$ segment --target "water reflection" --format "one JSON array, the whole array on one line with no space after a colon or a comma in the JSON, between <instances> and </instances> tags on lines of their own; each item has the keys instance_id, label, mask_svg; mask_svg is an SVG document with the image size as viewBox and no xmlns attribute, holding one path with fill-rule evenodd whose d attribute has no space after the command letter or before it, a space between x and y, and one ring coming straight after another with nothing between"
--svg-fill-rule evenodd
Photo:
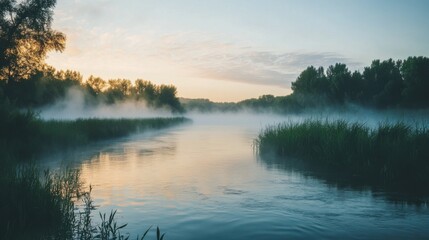
<instances>
[{"instance_id":1,"label":"water reflection","mask_svg":"<svg viewBox=\"0 0 429 240\"><path fill-rule=\"evenodd\" d=\"M321 178L308 169L288 166L286 162L273 159L257 159L253 151L253 141L261 129L267 125L287 120L283 117L242 115L244 116L231 116L194 118L194 124L171 129L161 132L137 135L103 144L91 146L83 153L74 155L76 166L82 170L82 176L86 183L93 185L93 197L101 212L108 212L112 209L118 209L119 221L129 223L127 230L136 235L143 232L149 225L159 225L167 234L168 239L279 239L338 238L336 239L423 237L429 236L429 230L426 223L429 222L429 210L425 208L417 209L413 206L391 204L385 199L386 194L364 186L358 187Z\"/></svg>"},{"instance_id":2,"label":"water reflection","mask_svg":"<svg viewBox=\"0 0 429 240\"><path fill-rule=\"evenodd\" d=\"M256 155L258 163L270 170L279 170L287 172L289 174L299 174L306 178L314 178L319 180L326 184L329 187L337 188L341 190L350 190L364 192L369 192L374 197L381 198L395 204L411 204L417 207L428 207L429 196L426 188L421 191L406 189L399 189L394 186L386 186L378 183L367 181L357 176L353 176L339 171L311 165L299 160L300 159L278 157L271 155L262 156Z\"/></svg>"}]
</instances>

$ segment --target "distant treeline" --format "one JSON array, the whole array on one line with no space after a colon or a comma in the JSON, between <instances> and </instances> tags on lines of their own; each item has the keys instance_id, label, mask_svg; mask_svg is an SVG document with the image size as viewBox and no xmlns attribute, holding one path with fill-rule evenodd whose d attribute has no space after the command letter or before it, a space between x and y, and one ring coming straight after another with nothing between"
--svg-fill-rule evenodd
<instances>
[{"instance_id":1,"label":"distant treeline","mask_svg":"<svg viewBox=\"0 0 429 240\"><path fill-rule=\"evenodd\" d=\"M204 112L211 111L234 111L244 109L248 109L257 111L294 112L325 107L337 107L352 104L378 109L406 108L419 109L429 107L429 57L409 57L408 59L395 61L391 59L383 61L374 60L370 66L364 68L363 72L357 71L351 72L346 65L339 63L329 66L326 70L322 67L317 68L310 66L303 71L292 84L293 94L286 96L276 97L272 95L264 95L256 99L249 99L235 103L215 103L205 99L185 99L181 100L187 110L195 110Z\"/></svg>"},{"instance_id":2,"label":"distant treeline","mask_svg":"<svg viewBox=\"0 0 429 240\"><path fill-rule=\"evenodd\" d=\"M114 104L120 102L131 100L136 101L145 101L149 107L156 108L165 108L169 109L173 112L183 112L183 108L176 96L177 90L175 86L171 85L156 85L146 80L138 79L133 83L127 79L111 79L106 81L98 77L91 76L84 82L81 73L74 71L58 71L51 67L46 67L42 70L37 71L26 79L4 81L0 81L0 99L3 100L7 99L18 107L25 108L42 107L53 103L66 97L68 91L73 88L78 90L85 94L85 103L89 105L106 104Z\"/></svg>"},{"instance_id":3,"label":"distant treeline","mask_svg":"<svg viewBox=\"0 0 429 240\"><path fill-rule=\"evenodd\" d=\"M402 107L411 108L425 108L429 107L429 58L425 57L409 57L408 59L395 61L391 59L383 61L378 60L374 60L370 66L364 68L363 72L356 71L352 73L345 64L339 63L329 67L325 72L321 66L317 69L311 66L302 72L295 82L291 83L294 94L300 94L306 96L316 96L324 98L329 103L333 103L340 104L348 102L381 109Z\"/></svg>"}]
</instances>

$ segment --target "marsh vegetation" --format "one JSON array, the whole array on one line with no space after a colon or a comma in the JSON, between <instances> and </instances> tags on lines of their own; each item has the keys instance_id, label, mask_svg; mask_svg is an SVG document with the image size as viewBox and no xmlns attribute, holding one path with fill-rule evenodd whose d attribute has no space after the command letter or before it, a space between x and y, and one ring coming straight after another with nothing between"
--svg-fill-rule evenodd
<instances>
[{"instance_id":1,"label":"marsh vegetation","mask_svg":"<svg viewBox=\"0 0 429 240\"><path fill-rule=\"evenodd\" d=\"M350 122L345 120L309 120L301 122L291 122L269 127L261 132L256 141L257 148L262 157L273 154L282 158L286 161L290 158L295 158L318 166L322 166L340 174L344 177L360 178L363 183L372 182L409 191L427 191L425 186L429 183L428 171L429 167L429 131L426 126L410 125L404 122L390 123L381 123L375 128L367 126L363 123Z\"/></svg>"},{"instance_id":2,"label":"marsh vegetation","mask_svg":"<svg viewBox=\"0 0 429 240\"><path fill-rule=\"evenodd\" d=\"M334 172L342 179L353 178L361 185L372 184L403 192L422 192L429 195L429 131L426 125L411 125L406 122L382 123L376 127L347 120L303 120L310 113L337 111L345 114L353 107L370 109L374 111L423 110L429 108L429 57L414 56L401 60L375 60L362 70L351 71L344 63L335 63L326 68L310 66L303 70L291 84L292 94L285 96L264 95L234 103L216 103L206 99L179 99L176 86L168 84L156 84L144 79L103 79L94 75L84 79L81 73L71 70L58 70L46 64L45 60L48 52L65 50L66 35L51 28L55 0L2 0L0 4L0 192L4 193L0 199L0 239L128 239L130 235L124 234L126 225L117 223L117 213L114 209L108 214L94 213L97 209L91 194L92 188L86 188L77 169L65 169L53 172L39 168L37 160L44 154L83 148L93 142L123 137L135 133L162 129L191 121L179 114L198 112L204 112L210 124L200 123L195 130L187 129L189 134L178 131L159 142L140 138L144 144L133 143L131 162L126 152L120 152L121 164L105 170L109 174L127 174L127 179L116 183L119 189L128 189L131 197L117 206L132 207L131 212L137 212L131 204L138 204L144 194L138 193L139 188L154 188L149 193L156 193L147 205L154 204L149 215L176 217L175 229L184 230L175 236L196 237L195 231L210 239L215 224L224 231L222 238L250 239L249 229L256 231L261 224L265 227L259 234L265 236L267 228L284 239L285 215L301 218L315 212L332 217L331 212L323 212L334 193L318 182L307 183L299 177L264 171L252 160L250 142L255 136L254 129L262 127L268 119L255 122L261 115L245 115L237 121L242 111L265 114L265 118L271 118L271 113L280 114L282 119L293 116L301 120L272 126L263 130L256 139L256 147L261 157L285 161L293 158L324 170ZM139 118L126 119L112 111L108 114L116 118L101 118L96 114L89 116L85 110L81 112L84 118L51 119L39 117L39 109L59 109L65 107L62 103L76 100L78 94L81 98L81 110L105 108L131 110L125 106L129 103L134 104L132 110L141 114L149 109L169 117ZM292 237L321 237L309 231L294 235L295 229L304 229L302 222L312 221L316 229L320 229L321 223L304 217L291 232ZM175 196L186 196L185 207L165 210L165 205L176 206ZM369 203L376 211L385 212L385 206ZM351 216L366 223L367 217L359 213ZM316 199L316 209L308 209L308 202ZM346 230L350 222L334 221L334 226L344 224ZM103 161L87 163L89 170L92 164L103 166ZM344 206L345 212L353 212L355 206ZM156 238L162 240L164 236L157 227ZM294 196L285 195L285 185L293 187L288 189ZM358 204L368 204L372 199L363 198ZM214 112L227 112L232 115L209 115ZM142 228L143 240L150 229ZM110 178L99 187L112 184ZM159 156L165 160L180 159L180 161L159 161ZM319 198L312 196L317 191L322 192ZM335 205L342 205L344 201L336 199ZM352 197L360 198L359 193L351 193ZM419 230L426 234L427 225ZM133 177L132 182L126 182L129 175ZM143 165L152 160L157 164ZM167 196L156 196L160 191ZM383 222L376 216L375 223ZM283 206L293 206L291 211ZM176 135L182 144L176 143ZM422 221L410 221L413 225ZM230 118L237 122L227 123ZM220 215L222 222L216 224ZM427 219L423 214L418 219Z\"/></svg>"},{"instance_id":3,"label":"marsh vegetation","mask_svg":"<svg viewBox=\"0 0 429 240\"><path fill-rule=\"evenodd\" d=\"M188 119L182 117L141 119L87 119L65 120L44 120L39 118L34 112L30 111L22 112L8 104L3 104L0 108L0 129L2 133L0 136L0 153L3 162L9 159L31 159L42 153L49 151L51 152L60 149L62 150L79 146L83 146L94 141L122 137L133 133L164 128L189 121Z\"/></svg>"},{"instance_id":4,"label":"marsh vegetation","mask_svg":"<svg viewBox=\"0 0 429 240\"><path fill-rule=\"evenodd\" d=\"M42 171L34 165L21 165L16 172L2 170L0 182L0 191L9 193L0 198L0 209L2 213L0 220L0 238L5 239L70 239L101 240L116 239L120 240L129 239L130 235L123 232L127 224L119 224L116 219L116 211L111 211L109 215L105 213L96 213L96 207L91 197L92 186L85 187L80 178L80 170L72 169L66 169L59 172L52 172L48 170ZM133 236L141 240L145 238L151 228L149 228L139 236ZM157 228L157 239L162 239L165 234L160 234L159 228ZM99 222L95 223L95 217L100 217Z\"/></svg>"}]
</instances>

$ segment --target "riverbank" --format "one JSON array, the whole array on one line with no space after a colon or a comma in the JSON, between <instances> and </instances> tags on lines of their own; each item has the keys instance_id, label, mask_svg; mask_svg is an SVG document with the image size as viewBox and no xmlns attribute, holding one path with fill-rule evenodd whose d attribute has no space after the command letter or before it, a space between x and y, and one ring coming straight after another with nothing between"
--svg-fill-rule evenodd
<instances>
[{"instance_id":1,"label":"riverbank","mask_svg":"<svg viewBox=\"0 0 429 240\"><path fill-rule=\"evenodd\" d=\"M60 120L42 120L34 113L30 111L22 112L7 105L0 107L0 139L0 158L2 162L9 161L18 161L34 159L38 154L53 151L76 147L83 146L91 142L126 136L133 133L151 130L158 130L191 121L183 117L159 118L137 119L94 119Z\"/></svg>"},{"instance_id":2,"label":"riverbank","mask_svg":"<svg viewBox=\"0 0 429 240\"><path fill-rule=\"evenodd\" d=\"M32 112L22 112L4 103L0 108L0 192L5 193L0 200L0 210L3 214L0 218L0 239L127 239L119 230L125 225L117 225L115 219L115 212L111 212L110 216L101 215L101 225L92 224L95 215L91 212L95 209L88 190L83 189L78 170L68 170L54 173L38 168L36 158L41 154L83 146L92 142L126 136L133 133L164 129L190 121L189 119L182 117L142 119L81 119L64 121L54 120L45 121L39 118ZM79 204L84 205L79 209Z\"/></svg>"}]
</instances>

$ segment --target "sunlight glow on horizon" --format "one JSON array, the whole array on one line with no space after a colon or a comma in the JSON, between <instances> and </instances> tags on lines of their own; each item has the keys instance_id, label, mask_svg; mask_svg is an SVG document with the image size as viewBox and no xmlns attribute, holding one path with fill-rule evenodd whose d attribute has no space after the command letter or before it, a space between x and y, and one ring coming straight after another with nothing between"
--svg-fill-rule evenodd
<instances>
[{"instance_id":1,"label":"sunlight glow on horizon","mask_svg":"<svg viewBox=\"0 0 429 240\"><path fill-rule=\"evenodd\" d=\"M146 79L158 84L174 84L178 89L178 96L188 98L206 98L216 101L238 101L266 94L279 96L290 94L290 83L295 80L299 73L310 65L327 67L338 62L346 63L350 69L354 70L370 64L373 59L401 59L415 55L429 55L429 49L425 46L429 39L429 32L422 30L429 18L425 13L429 3L415 0L408 4L398 1L380 1L376 3L366 0L357 2L333 0L325 1L241 1L190 1L182 2L129 0L125 1L101 0L88 1L76 0L58 0L55 11L53 28L67 34L67 45L64 53L50 53L47 62L58 69L69 69L81 72L85 79L91 75L108 78Z\"/></svg>"}]
</instances>

